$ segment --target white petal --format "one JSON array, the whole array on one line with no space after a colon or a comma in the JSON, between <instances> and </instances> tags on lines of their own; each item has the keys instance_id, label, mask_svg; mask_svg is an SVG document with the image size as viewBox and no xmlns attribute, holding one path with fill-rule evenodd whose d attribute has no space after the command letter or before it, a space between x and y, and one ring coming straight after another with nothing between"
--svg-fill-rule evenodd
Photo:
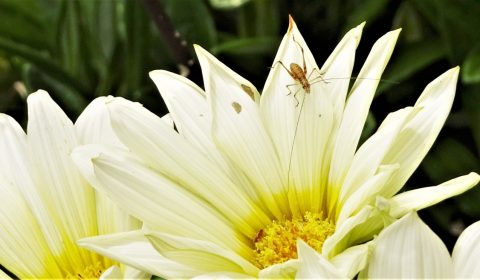
<instances>
[{"instance_id":1,"label":"white petal","mask_svg":"<svg viewBox=\"0 0 480 280\"><path fill-rule=\"evenodd\" d=\"M184 136L188 141L200 148L209 148L208 151L211 150L210 121L207 110L207 103L204 92L196 85L184 77L167 71L157 70L149 73L150 78L153 80L166 104L173 120L180 134Z\"/></svg>"},{"instance_id":2,"label":"white petal","mask_svg":"<svg viewBox=\"0 0 480 280\"><path fill-rule=\"evenodd\" d=\"M92 151L99 150L85 146L75 150L77 154L94 156L92 159L77 157L78 166L87 173L93 169L97 180L100 182L101 187L118 206L144 222L170 233L213 241L243 252L251 252L250 246L246 243L248 239L238 233L226 219L210 205L205 202L199 197L187 191L175 183L156 173L133 157L119 149L117 150L104 148L100 154L94 155ZM82 148L88 150L83 153Z\"/></svg>"},{"instance_id":3,"label":"white petal","mask_svg":"<svg viewBox=\"0 0 480 280\"><path fill-rule=\"evenodd\" d=\"M382 123L377 132L368 139L364 143L355 154L345 179L341 188L340 201L343 201L359 188L358 187L368 180L379 171L378 169L385 155L391 148L391 146L407 120L408 120L420 110L415 110L411 107L408 107L389 114Z\"/></svg>"},{"instance_id":4,"label":"white petal","mask_svg":"<svg viewBox=\"0 0 480 280\"><path fill-rule=\"evenodd\" d=\"M226 173L177 133L169 128L156 116L136 103L130 102L122 98L117 98L108 105L114 130L125 145L138 156L142 158L150 167L174 180L177 184L201 197L217 208L235 224L239 230L244 231L246 235L252 236L270 220L249 197L241 185L236 185Z\"/></svg>"},{"instance_id":5,"label":"white petal","mask_svg":"<svg viewBox=\"0 0 480 280\"><path fill-rule=\"evenodd\" d=\"M298 254L300 262L296 278L301 279L332 279L330 278L339 279L346 279L346 275L342 275L340 271L331 263L320 254L318 254L315 250L311 248L302 240L298 240L297 245Z\"/></svg>"},{"instance_id":6,"label":"white petal","mask_svg":"<svg viewBox=\"0 0 480 280\"><path fill-rule=\"evenodd\" d=\"M291 259L287 261L282 263L272 265L265 268L260 271L259 276L258 278L263 279L291 279L295 278L296 273L298 269L299 262L298 259Z\"/></svg>"},{"instance_id":7,"label":"white petal","mask_svg":"<svg viewBox=\"0 0 480 280\"><path fill-rule=\"evenodd\" d=\"M16 185L12 184L0 174L0 263L6 268L20 278L34 278L41 277L52 278L61 277L62 273L51 253L38 224ZM0 130L3 130L1 123L2 116L0 116ZM6 135L1 132L1 136Z\"/></svg>"},{"instance_id":8,"label":"white petal","mask_svg":"<svg viewBox=\"0 0 480 280\"><path fill-rule=\"evenodd\" d=\"M332 155L332 160L330 168L329 182L329 186L340 188L349 166L356 150L364 124L368 114L369 108L373 98L381 76L390 58L400 30L388 32L375 43L360 72L359 77L352 88L346 104L345 109L341 123L337 133Z\"/></svg>"},{"instance_id":9,"label":"white petal","mask_svg":"<svg viewBox=\"0 0 480 280\"><path fill-rule=\"evenodd\" d=\"M416 213L411 213L394 223L383 231L377 239L369 265L368 270L368 278L453 278L453 265L448 251L446 247L437 235L425 224L420 219Z\"/></svg>"},{"instance_id":10,"label":"white petal","mask_svg":"<svg viewBox=\"0 0 480 280\"><path fill-rule=\"evenodd\" d=\"M427 187L404 192L393 197L390 202L391 206L390 214L394 217L400 217L411 211L417 211L440 202L444 200L462 193L477 185L480 180L480 176L475 173L470 173L470 174L450 180L437 186Z\"/></svg>"},{"instance_id":11,"label":"white petal","mask_svg":"<svg viewBox=\"0 0 480 280\"><path fill-rule=\"evenodd\" d=\"M103 255L109 258L131 266L147 272L151 274L166 278L188 278L200 273L187 267L167 259L159 254L145 237L141 231L134 231L130 232L120 233L109 235L92 237L83 239L78 241L79 245Z\"/></svg>"},{"instance_id":12,"label":"white petal","mask_svg":"<svg viewBox=\"0 0 480 280\"><path fill-rule=\"evenodd\" d=\"M211 118L205 94L199 87L184 77L167 71L158 70L150 72L150 78L154 81L162 96L174 120L179 133L207 157L213 161L226 172L233 175L240 180L245 180L237 168L231 166L222 156L212 141ZM248 181L242 181L243 184L248 185Z\"/></svg>"},{"instance_id":13,"label":"white petal","mask_svg":"<svg viewBox=\"0 0 480 280\"><path fill-rule=\"evenodd\" d=\"M43 203L40 199L36 187L31 178L26 151L26 135L18 123L8 115L0 114L0 171L0 253L0 263L15 273L18 277L27 278L44 276L57 277L61 275L60 271L51 256L47 241L48 239L53 244L62 240L57 234ZM54 235L46 235L46 241L43 235L42 228L46 233L49 229ZM51 268L47 269L50 264Z\"/></svg>"},{"instance_id":14,"label":"white petal","mask_svg":"<svg viewBox=\"0 0 480 280\"><path fill-rule=\"evenodd\" d=\"M152 275L147 272L134 268L130 266L123 265L124 269L123 271L124 279L141 279L150 280L152 277Z\"/></svg>"},{"instance_id":15,"label":"white petal","mask_svg":"<svg viewBox=\"0 0 480 280\"><path fill-rule=\"evenodd\" d=\"M184 264L197 270L203 271L203 273L228 271L256 276L260 270L257 267L235 252L227 248L211 242L182 237L168 234L144 228L143 230L147 237L155 248L164 256L179 263Z\"/></svg>"},{"instance_id":16,"label":"white petal","mask_svg":"<svg viewBox=\"0 0 480 280\"><path fill-rule=\"evenodd\" d=\"M341 275L345 275L347 278L352 279L367 265L370 252L372 247L371 242L365 244L354 246L347 249L343 252L332 259L330 261L336 268L340 273Z\"/></svg>"},{"instance_id":17,"label":"white petal","mask_svg":"<svg viewBox=\"0 0 480 280\"><path fill-rule=\"evenodd\" d=\"M282 165L282 176L287 182L289 188L294 186L299 195L293 193L290 197L290 206L296 215L307 210L319 211L322 203L321 199L324 195L325 177L322 173L325 148L328 143L335 120L341 113L349 81L345 79L327 83L322 79L339 75L343 77L350 76L355 50L361 33L362 25L347 34L320 71L311 53L291 17L289 29L283 39L263 91L261 102L262 113L275 146ZM295 63L302 68L304 58L307 79L311 87L309 93L303 89L301 85L293 79L289 73L283 66L287 67L291 63ZM305 197L300 194L306 191L311 193L307 201L301 199Z\"/></svg>"},{"instance_id":18,"label":"white petal","mask_svg":"<svg viewBox=\"0 0 480 280\"><path fill-rule=\"evenodd\" d=\"M397 164L396 166L383 166L379 171L379 173L373 176L359 186L357 190L351 195L346 200L343 205L339 204L340 209L340 213L337 220L337 224L340 224L353 214L357 213L361 209L366 205L373 204L376 198L377 194L381 191L383 187L391 178L395 172L399 168Z\"/></svg>"},{"instance_id":19,"label":"white petal","mask_svg":"<svg viewBox=\"0 0 480 280\"><path fill-rule=\"evenodd\" d=\"M220 280L239 279L257 279L255 276L255 278L245 274L229 272L215 272L213 273L209 273L200 275L193 278L191 279L194 280L205 280L216 279Z\"/></svg>"},{"instance_id":20,"label":"white petal","mask_svg":"<svg viewBox=\"0 0 480 280\"><path fill-rule=\"evenodd\" d=\"M106 97L99 97L92 101L85 109L76 121L75 126L79 139L82 144L102 144L126 148L121 142L115 134L112 127L106 103L110 102L114 98L111 96ZM141 228L141 222L130 216L116 206L102 193L96 192L95 196L98 233L99 235L137 229ZM94 179L83 177L88 180L91 185L97 184Z\"/></svg>"},{"instance_id":21,"label":"white petal","mask_svg":"<svg viewBox=\"0 0 480 280\"><path fill-rule=\"evenodd\" d=\"M459 70L457 66L443 74L429 84L416 102L415 107L422 109L404 127L383 160L382 164L400 164L400 169L394 176L388 188L384 192L384 197L391 197L401 188L421 162L435 140L449 113L453 102Z\"/></svg>"},{"instance_id":22,"label":"white petal","mask_svg":"<svg viewBox=\"0 0 480 280\"><path fill-rule=\"evenodd\" d=\"M7 280L14 279L12 278L3 271L0 269L0 279L4 279Z\"/></svg>"},{"instance_id":23,"label":"white petal","mask_svg":"<svg viewBox=\"0 0 480 280\"><path fill-rule=\"evenodd\" d=\"M166 125L172 129L174 129L174 127L175 125L170 113L167 114L161 117L161 119Z\"/></svg>"},{"instance_id":24,"label":"white petal","mask_svg":"<svg viewBox=\"0 0 480 280\"><path fill-rule=\"evenodd\" d=\"M384 228L394 221L394 219L390 217L386 211L378 206L374 207L367 205L356 214L347 219L340 224L336 224L337 227L333 235L326 239L322 249L322 254L331 258L332 258L352 246L370 240Z\"/></svg>"},{"instance_id":25,"label":"white petal","mask_svg":"<svg viewBox=\"0 0 480 280\"><path fill-rule=\"evenodd\" d=\"M252 188L276 218L281 219L288 211L288 201L284 189L279 162L275 150L263 124L257 103L242 89L243 79L229 69L201 47L197 46L195 48L202 70L206 92L212 114L212 133L215 143L221 152L239 167L247 176L254 185Z\"/></svg>"},{"instance_id":26,"label":"white petal","mask_svg":"<svg viewBox=\"0 0 480 280\"><path fill-rule=\"evenodd\" d=\"M480 267L478 264L480 257L480 221L471 225L464 230L458 239L455 245L452 255L453 262L455 273L455 277L460 278L473 278L480 279Z\"/></svg>"},{"instance_id":27,"label":"white petal","mask_svg":"<svg viewBox=\"0 0 480 280\"><path fill-rule=\"evenodd\" d=\"M114 233L136 229L140 229L142 225L141 221L127 214L124 210L120 209L117 205L108 198L107 195L102 192L96 191L96 206L98 234L99 235Z\"/></svg>"},{"instance_id":28,"label":"white petal","mask_svg":"<svg viewBox=\"0 0 480 280\"><path fill-rule=\"evenodd\" d=\"M78 254L79 258L64 258L65 264L75 267L81 267L83 263L89 260L91 256L88 252L79 249L74 242L78 239L96 234L96 220L94 191L79 174L70 156L71 150L79 144L73 124L61 109L50 97L45 91L38 91L28 96L28 112L29 118L27 140L31 165L31 169L38 193L47 209L49 217L55 224L56 229L48 228L46 234L51 236L62 235L62 241L54 243L48 242L51 249L57 254L67 246L71 254Z\"/></svg>"},{"instance_id":29,"label":"white petal","mask_svg":"<svg viewBox=\"0 0 480 280\"><path fill-rule=\"evenodd\" d=\"M92 101L84 110L75 123L75 128L81 144L88 144L93 143L111 145L122 147L124 146L115 134L112 128L109 114L106 105L109 102L113 99L112 95L107 97L99 97Z\"/></svg>"},{"instance_id":30,"label":"white petal","mask_svg":"<svg viewBox=\"0 0 480 280\"><path fill-rule=\"evenodd\" d=\"M117 266L112 266L103 272L99 279L101 280L106 279L122 279L124 278L119 267Z\"/></svg>"},{"instance_id":31,"label":"white petal","mask_svg":"<svg viewBox=\"0 0 480 280\"><path fill-rule=\"evenodd\" d=\"M350 84L350 79L353 68L356 49L360 41L365 22L364 22L347 32L323 65L320 71L323 75L323 79L329 84L326 88L327 89L334 108L335 128L342 117L349 84Z\"/></svg>"}]
</instances>

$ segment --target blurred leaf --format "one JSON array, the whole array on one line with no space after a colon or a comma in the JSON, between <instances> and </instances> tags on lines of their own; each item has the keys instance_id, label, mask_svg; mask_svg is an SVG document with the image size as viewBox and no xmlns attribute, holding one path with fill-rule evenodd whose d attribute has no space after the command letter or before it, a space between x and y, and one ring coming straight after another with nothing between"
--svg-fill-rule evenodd
<instances>
[{"instance_id":1,"label":"blurred leaf","mask_svg":"<svg viewBox=\"0 0 480 280\"><path fill-rule=\"evenodd\" d=\"M452 1L448 0L412 0L418 10L424 14L434 28L439 32L451 63L455 65L461 63L473 44L480 40L480 32L477 31L480 26L480 2L475 0Z\"/></svg>"},{"instance_id":2,"label":"blurred leaf","mask_svg":"<svg viewBox=\"0 0 480 280\"><path fill-rule=\"evenodd\" d=\"M477 44L470 52L464 61L462 67L461 75L463 83L476 83L480 82L480 44Z\"/></svg>"},{"instance_id":3,"label":"blurred leaf","mask_svg":"<svg viewBox=\"0 0 480 280\"><path fill-rule=\"evenodd\" d=\"M88 88L84 85L82 81L73 77L62 68L54 62L52 60L46 53L38 51L27 46L23 45L4 39L0 37L0 49L13 56L18 56L33 64L50 76L58 81L62 82L66 85L78 92L83 93L88 92Z\"/></svg>"},{"instance_id":4,"label":"blurred leaf","mask_svg":"<svg viewBox=\"0 0 480 280\"><path fill-rule=\"evenodd\" d=\"M223 53L233 55L253 55L268 54L274 52L278 45L278 38L268 37L255 37L253 38L248 38L234 39L220 44L212 48L211 52L217 55Z\"/></svg>"},{"instance_id":5,"label":"blurred leaf","mask_svg":"<svg viewBox=\"0 0 480 280\"><path fill-rule=\"evenodd\" d=\"M42 20L41 13L37 4L37 1L33 0L17 1L19 0L2 0L0 3L0 17L3 21L0 25L0 33L2 37L7 38L16 42L28 45L40 49L44 49L49 47L51 42L46 40L45 31L45 25Z\"/></svg>"},{"instance_id":6,"label":"blurred leaf","mask_svg":"<svg viewBox=\"0 0 480 280\"><path fill-rule=\"evenodd\" d=\"M361 138L358 146L359 146L373 134L378 125L375 116L371 113L373 112L369 112L367 116L366 123L365 121L364 127L362 131Z\"/></svg>"},{"instance_id":7,"label":"blurred leaf","mask_svg":"<svg viewBox=\"0 0 480 280\"><path fill-rule=\"evenodd\" d=\"M134 95L135 91L139 89L142 80L146 79L146 74L144 68L148 59L148 53L147 48L150 36L150 18L146 12L141 2L134 0L126 0L125 11L126 40L125 53L125 71L123 85L119 94L129 98Z\"/></svg>"},{"instance_id":8,"label":"blurred leaf","mask_svg":"<svg viewBox=\"0 0 480 280\"><path fill-rule=\"evenodd\" d=\"M94 50L93 54L95 57L99 57L100 62L110 61L111 57L112 57L116 41L117 33L117 6L120 2L117 0L111 0L109 1L81 1L80 3L85 21L87 32L87 36L89 37L90 49Z\"/></svg>"},{"instance_id":9,"label":"blurred leaf","mask_svg":"<svg viewBox=\"0 0 480 280\"><path fill-rule=\"evenodd\" d=\"M44 73L42 69L36 69L32 67L26 74L30 76L29 80L35 85L42 84L42 88L50 88L49 93L54 99L58 101L60 106L68 113L77 117L87 105L88 103L86 99L75 91L68 87L63 83L55 79L51 78L48 74ZM33 88L30 92L39 89L37 88Z\"/></svg>"},{"instance_id":10,"label":"blurred leaf","mask_svg":"<svg viewBox=\"0 0 480 280\"><path fill-rule=\"evenodd\" d=\"M480 209L479 205L480 197L480 188L476 187L469 191L464 195L459 196L454 198L456 199L455 200L464 214L466 214L470 216L476 217L480 216Z\"/></svg>"},{"instance_id":11,"label":"blurred leaf","mask_svg":"<svg viewBox=\"0 0 480 280\"><path fill-rule=\"evenodd\" d=\"M247 2L251 1L249 0L209 0L210 4L215 8L222 9L229 9L236 8Z\"/></svg>"},{"instance_id":12,"label":"blurred leaf","mask_svg":"<svg viewBox=\"0 0 480 280\"><path fill-rule=\"evenodd\" d=\"M423 21L418 12L412 5L409 1L402 2L397 10L393 19L393 28L402 28L402 40L406 42L413 42L421 40L424 35L423 28L424 30Z\"/></svg>"},{"instance_id":13,"label":"blurred leaf","mask_svg":"<svg viewBox=\"0 0 480 280\"><path fill-rule=\"evenodd\" d=\"M480 170L480 162L468 148L458 141L452 138L448 138L435 145L435 147L423 161L422 166L425 171L434 182L442 182L457 176L460 174L466 174L473 170Z\"/></svg>"},{"instance_id":14,"label":"blurred leaf","mask_svg":"<svg viewBox=\"0 0 480 280\"><path fill-rule=\"evenodd\" d=\"M405 45L396 55L395 52L392 61L386 69L384 76L387 79L393 82L399 83L407 79L416 73L416 72L442 58L445 54L440 42L433 40L429 40ZM394 83L381 83L377 91L377 95L381 93L394 85Z\"/></svg>"},{"instance_id":15,"label":"blurred leaf","mask_svg":"<svg viewBox=\"0 0 480 280\"><path fill-rule=\"evenodd\" d=\"M478 155L480 158L480 85L471 86L464 90L461 96L462 96L463 106L469 120L469 125L472 131L473 137L475 141L477 149Z\"/></svg>"},{"instance_id":16,"label":"blurred leaf","mask_svg":"<svg viewBox=\"0 0 480 280\"><path fill-rule=\"evenodd\" d=\"M85 38L81 38L81 14L79 2L75 0L63 1L58 24L61 27L58 32L57 37L58 49L60 53L60 57L59 61L65 70L83 80L86 80L86 76L84 71L84 67L85 62L82 58L82 49L83 45L82 43Z\"/></svg>"},{"instance_id":17,"label":"blurred leaf","mask_svg":"<svg viewBox=\"0 0 480 280\"><path fill-rule=\"evenodd\" d=\"M278 36L279 29L281 21L287 22L287 17L279 17L279 2L274 0L255 0L241 7L236 14L237 22L237 34L241 37L255 37L274 36Z\"/></svg>"},{"instance_id":18,"label":"blurred leaf","mask_svg":"<svg viewBox=\"0 0 480 280\"><path fill-rule=\"evenodd\" d=\"M363 1L358 1L356 7L352 7L352 9L349 9L347 19L344 25L344 31L349 30L352 26L356 26L364 21L372 21L382 14L385 10L389 2L388 0L367 0Z\"/></svg>"},{"instance_id":19,"label":"blurred leaf","mask_svg":"<svg viewBox=\"0 0 480 280\"><path fill-rule=\"evenodd\" d=\"M169 16L175 27L181 36L185 39L187 44L198 44L205 48L209 49L217 43L217 35L213 19L203 1L193 0L163 0L162 2L165 8L165 11ZM185 12L187 11L196 11L194 12Z\"/></svg>"}]
</instances>

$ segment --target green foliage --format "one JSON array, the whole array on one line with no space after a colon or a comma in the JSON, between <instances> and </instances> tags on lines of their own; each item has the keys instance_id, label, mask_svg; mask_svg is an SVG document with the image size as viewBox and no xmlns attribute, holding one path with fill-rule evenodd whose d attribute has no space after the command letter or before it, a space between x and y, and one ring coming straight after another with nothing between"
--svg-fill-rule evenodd
<instances>
[{"instance_id":1,"label":"green foliage","mask_svg":"<svg viewBox=\"0 0 480 280\"><path fill-rule=\"evenodd\" d=\"M480 16L480 2L473 0L454 1L444 0L405 0L401 1L373 0L349 0L341 1L213 0L207 1L187 0L0 0L0 110L13 115L22 123L25 119L24 95L40 88L46 89L74 119L95 96L111 94L142 102L158 114L166 113L147 73L155 69L165 69L178 72L180 64L189 68L193 82L202 84L197 65L190 65L195 60L192 43L202 45L261 88L266 77L277 47L287 27L287 14L293 16L320 65L346 30L363 21L367 23L358 51L358 61L363 61L374 41L387 31L402 27L401 37L383 78L391 82L382 82L368 119L362 139L373 133L387 113L412 104L429 82L448 69L458 65L462 66L456 100L451 115L433 149L406 187L417 187L437 184L470 171L480 171ZM448 238L451 220L459 216L465 224L480 219L480 210L477 206L480 193L480 187L449 202L448 211L444 205L427 211ZM153 17L152 7L158 7L167 21L159 24Z\"/></svg>"}]
</instances>

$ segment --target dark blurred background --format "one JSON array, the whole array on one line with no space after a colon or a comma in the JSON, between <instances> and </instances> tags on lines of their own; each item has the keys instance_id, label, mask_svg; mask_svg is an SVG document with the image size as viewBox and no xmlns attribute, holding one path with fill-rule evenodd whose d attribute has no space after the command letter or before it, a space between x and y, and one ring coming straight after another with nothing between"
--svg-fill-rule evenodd
<instances>
[{"instance_id":1,"label":"dark blurred background","mask_svg":"<svg viewBox=\"0 0 480 280\"><path fill-rule=\"evenodd\" d=\"M389 112L413 104L428 83L451 67L461 65L461 76L453 109L439 137L425 160L407 184L406 189L435 185L457 176L480 170L480 2L473 0L410 0L398 1L376 0L332 0L302 1L280 0L7 0L0 0L0 111L12 115L25 127L26 121L26 95L38 89L46 89L72 119L76 118L87 104L97 96L110 94L138 101L159 115L166 114L166 109L156 89L148 77L148 72L155 69L165 69L186 75L197 84L202 85L201 74L193 52L192 43L203 46L261 89L266 78L277 48L288 26L288 14L292 15L320 66L345 32L363 21L367 22L357 54L357 62L354 72L358 72L373 43L386 32L399 27L403 29L393 56L383 78L391 82L381 83L364 131L363 139L373 133L378 125ZM464 227L480 219L480 187L421 212L423 218L451 249L458 235Z\"/></svg>"}]
</instances>

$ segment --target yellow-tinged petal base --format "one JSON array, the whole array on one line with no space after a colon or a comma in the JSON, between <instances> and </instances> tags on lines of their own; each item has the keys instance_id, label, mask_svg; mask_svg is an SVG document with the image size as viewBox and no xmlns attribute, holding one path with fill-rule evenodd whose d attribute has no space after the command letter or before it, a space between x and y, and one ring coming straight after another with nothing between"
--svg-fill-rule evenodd
<instances>
[{"instance_id":1,"label":"yellow-tinged petal base","mask_svg":"<svg viewBox=\"0 0 480 280\"><path fill-rule=\"evenodd\" d=\"M335 230L335 224L324 218L322 213L316 213L306 212L303 217L280 221L274 221L267 227L260 230L254 240L255 246L255 260L258 266L263 268L297 258L297 250L296 245L298 239L301 239L318 252L320 252L324 242Z\"/></svg>"},{"instance_id":2,"label":"yellow-tinged petal base","mask_svg":"<svg viewBox=\"0 0 480 280\"><path fill-rule=\"evenodd\" d=\"M70 273L64 278L66 279L75 279L79 280L86 279L99 279L102 274L106 269L103 264L104 263L98 262L97 263L86 266L83 270L78 271L74 274L70 274Z\"/></svg>"}]
</instances>

